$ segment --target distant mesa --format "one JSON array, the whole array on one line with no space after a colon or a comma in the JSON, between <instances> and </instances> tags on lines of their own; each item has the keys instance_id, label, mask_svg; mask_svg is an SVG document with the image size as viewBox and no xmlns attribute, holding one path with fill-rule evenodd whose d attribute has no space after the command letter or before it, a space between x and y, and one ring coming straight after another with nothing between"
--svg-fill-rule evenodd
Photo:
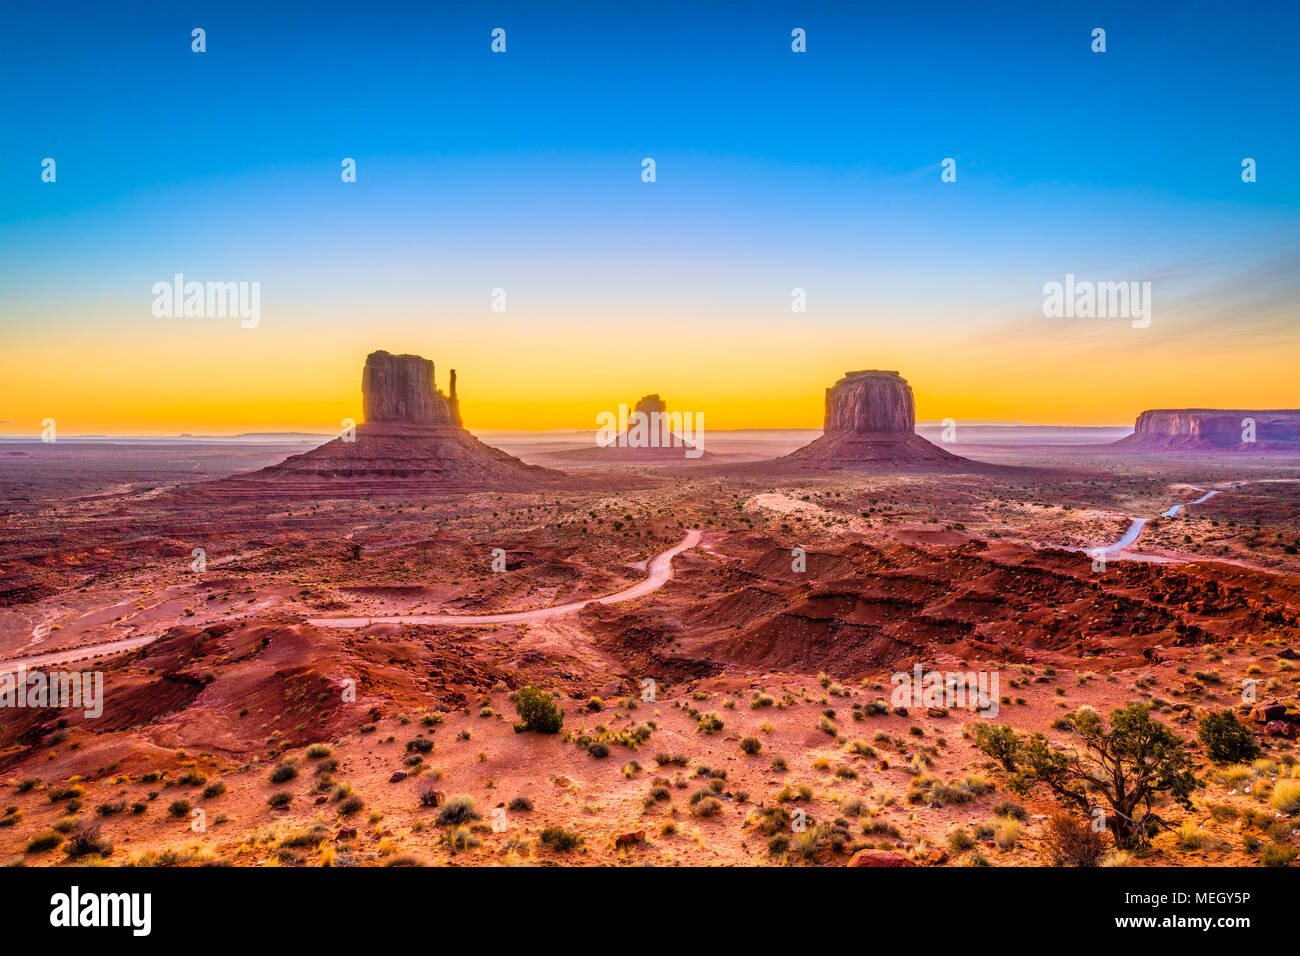
<instances>
[{"instance_id":1,"label":"distant mesa","mask_svg":"<svg viewBox=\"0 0 1300 956\"><path fill-rule=\"evenodd\" d=\"M915 433L915 403L910 385L897 371L863 370L848 373L826 391L824 434L819 438L778 461L830 467L877 466L935 466L940 467L966 463L965 459L943 450Z\"/></svg>"},{"instance_id":2,"label":"distant mesa","mask_svg":"<svg viewBox=\"0 0 1300 956\"><path fill-rule=\"evenodd\" d=\"M356 427L354 436L345 434L319 447L252 474L229 479L225 483L255 483L272 486L277 493L300 493L304 495L355 496L371 493L500 490L529 490L565 484L568 475L529 464L479 441L463 427L456 387L456 372L451 370L448 394L436 388L434 362L419 356L378 351L368 354L361 380L365 421Z\"/></svg>"},{"instance_id":3,"label":"distant mesa","mask_svg":"<svg viewBox=\"0 0 1300 956\"><path fill-rule=\"evenodd\" d=\"M658 393L642 396L635 404L627 421L619 423L620 430L614 445L610 447L645 460L688 457L694 460L704 457L702 429L704 417L699 413L670 414L666 403Z\"/></svg>"},{"instance_id":4,"label":"distant mesa","mask_svg":"<svg viewBox=\"0 0 1300 956\"><path fill-rule=\"evenodd\" d=\"M717 457L705 450L702 413L669 412L667 404L657 392L643 396L629 409L626 404L620 404L618 413L606 412L598 417L599 428L595 436L595 446L552 453L550 459L559 463L584 463L605 465L692 463L711 460Z\"/></svg>"},{"instance_id":5,"label":"distant mesa","mask_svg":"<svg viewBox=\"0 0 1300 956\"><path fill-rule=\"evenodd\" d=\"M1136 450L1169 451L1285 452L1300 453L1300 410L1157 409L1142 412L1137 418L1134 433L1116 442L1114 446Z\"/></svg>"}]
</instances>

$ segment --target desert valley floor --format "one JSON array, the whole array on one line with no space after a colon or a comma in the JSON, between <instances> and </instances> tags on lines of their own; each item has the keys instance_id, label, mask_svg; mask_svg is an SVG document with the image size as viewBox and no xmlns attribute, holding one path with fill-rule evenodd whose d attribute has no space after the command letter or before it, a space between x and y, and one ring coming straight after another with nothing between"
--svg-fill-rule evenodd
<instances>
[{"instance_id":1,"label":"desert valley floor","mask_svg":"<svg viewBox=\"0 0 1300 956\"><path fill-rule=\"evenodd\" d=\"M0 657L5 669L68 666L104 672L104 711L6 709L0 734L0 861L15 863L340 865L625 864L841 865L863 848L918 865L1048 864L1040 830L1055 804L1045 791L1013 797L1000 768L973 745L973 710L889 707L891 673L914 668L999 673L999 723L1064 739L1080 706L1109 710L1139 700L1189 742L1201 781L1192 811L1165 805L1178 829L1159 835L1148 853L1114 858L1132 865L1253 865L1296 857L1300 817L1281 812L1271 794L1297 775L1294 736L1261 734L1262 759L1233 767L1210 765L1196 740L1196 719L1205 708L1240 710L1244 679L1294 717L1300 673L1300 467L1293 456L1122 454L1106 447L998 446L963 451L983 464L936 473L867 469L803 474L767 472L751 462L572 468L582 482L533 492L473 490L413 497L287 498L211 480L269 465L302 448L256 443L78 443L0 445ZM516 733L513 694L529 684L557 693L565 718L560 734ZM1132 543L1118 548L1138 516L1150 519ZM807 831L789 832L793 810L807 815Z\"/></svg>"}]
</instances>

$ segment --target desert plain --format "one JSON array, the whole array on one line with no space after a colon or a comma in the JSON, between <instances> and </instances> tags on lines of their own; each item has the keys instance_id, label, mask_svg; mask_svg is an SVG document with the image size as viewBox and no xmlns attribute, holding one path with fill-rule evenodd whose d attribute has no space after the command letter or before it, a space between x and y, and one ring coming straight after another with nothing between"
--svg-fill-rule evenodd
<instances>
[{"instance_id":1,"label":"desert plain","mask_svg":"<svg viewBox=\"0 0 1300 956\"><path fill-rule=\"evenodd\" d=\"M1006 770L976 745L979 724L1006 725L1071 749L1079 714L1141 704L1184 741L1198 782L1189 808L1165 797L1156 804L1167 825L1136 853L1105 844L1103 863L1134 866L1291 865L1300 847L1296 741L1300 638L1300 460L1294 453L1150 450L1005 427L942 446L953 462L803 461L788 455L818 433L711 433L708 456L618 461L580 437L500 438L495 448L545 480L443 482L423 488L371 475L361 485L332 470L276 470L323 440L4 441L0 455L0 670L101 672L103 708L11 707L0 712L0 860L17 865L888 865L1048 865L1064 862L1047 826L1061 806L1046 787L1013 793ZM891 677L923 670L997 675L996 707L898 706ZM1259 747L1253 761L1211 761L1196 731L1206 713L1236 713ZM517 728L522 689L545 690L564 716L556 734ZM389 455L401 428L371 439ZM460 427L458 412L432 428Z\"/></svg>"}]
</instances>

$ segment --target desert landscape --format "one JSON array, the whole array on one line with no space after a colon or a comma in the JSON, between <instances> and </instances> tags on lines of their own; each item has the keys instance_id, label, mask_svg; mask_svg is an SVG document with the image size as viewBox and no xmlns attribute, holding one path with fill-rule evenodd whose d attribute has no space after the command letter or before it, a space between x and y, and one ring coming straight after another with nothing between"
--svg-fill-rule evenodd
<instances>
[{"instance_id":1,"label":"desert landscape","mask_svg":"<svg viewBox=\"0 0 1300 956\"><path fill-rule=\"evenodd\" d=\"M869 915L896 932L1077 940L1132 934L1177 947L1177 933L1285 937L1300 848L1300 204L1298 3L1135 3L489 4L11 3L0 6L0 664L0 870L16 945L247 945L297 932L348 949L441 915L519 949L573 921L595 939L626 939L631 908L749 927L770 948L774 922L810 946L806 914Z\"/></svg>"},{"instance_id":2,"label":"desert landscape","mask_svg":"<svg viewBox=\"0 0 1300 956\"><path fill-rule=\"evenodd\" d=\"M454 372L444 393L434 360L377 350L361 360L361 425L336 438L0 441L0 697L9 694L0 732L0 860L21 865L187 866L616 865L870 866L1291 866L1300 852L1300 411L1259 412L1260 442L1243 445L1224 423L1249 411L1171 410L1143 413L1130 437L1074 442L1012 427L985 441L932 442L918 434L912 387L899 371L850 371L826 388L823 432L706 433L705 455L596 446L591 435L486 443L461 418ZM102 675L101 697L69 707L31 696L37 674ZM1158 764L1160 775L1140 807L1112 799L1100 770L1115 755L1130 785ZM1087 785L1051 760L1078 754ZM917 685L941 674L936 697Z\"/></svg>"}]
</instances>

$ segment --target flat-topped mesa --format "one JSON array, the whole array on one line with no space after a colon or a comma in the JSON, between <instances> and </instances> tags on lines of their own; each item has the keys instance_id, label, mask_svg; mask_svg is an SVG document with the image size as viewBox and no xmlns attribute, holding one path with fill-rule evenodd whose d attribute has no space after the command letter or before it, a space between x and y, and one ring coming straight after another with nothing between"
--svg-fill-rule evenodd
<instances>
[{"instance_id":1,"label":"flat-topped mesa","mask_svg":"<svg viewBox=\"0 0 1300 956\"><path fill-rule=\"evenodd\" d=\"M847 373L831 387L826 390L824 432L828 434L851 432L859 433L894 432L912 433L915 429L915 405L911 388L897 371L864 370Z\"/></svg>"},{"instance_id":2,"label":"flat-topped mesa","mask_svg":"<svg viewBox=\"0 0 1300 956\"><path fill-rule=\"evenodd\" d=\"M451 372L450 395L445 395L436 388L434 362L422 357L408 354L396 355L380 350L368 354L364 368L362 382L364 417L365 423L422 427L450 426L462 427L455 390L455 370Z\"/></svg>"},{"instance_id":3,"label":"flat-topped mesa","mask_svg":"<svg viewBox=\"0 0 1300 956\"><path fill-rule=\"evenodd\" d=\"M1141 413L1136 420L1134 433L1116 443L1120 446L1156 450L1211 451L1300 451L1300 410L1263 410L1186 408L1149 410Z\"/></svg>"}]
</instances>

